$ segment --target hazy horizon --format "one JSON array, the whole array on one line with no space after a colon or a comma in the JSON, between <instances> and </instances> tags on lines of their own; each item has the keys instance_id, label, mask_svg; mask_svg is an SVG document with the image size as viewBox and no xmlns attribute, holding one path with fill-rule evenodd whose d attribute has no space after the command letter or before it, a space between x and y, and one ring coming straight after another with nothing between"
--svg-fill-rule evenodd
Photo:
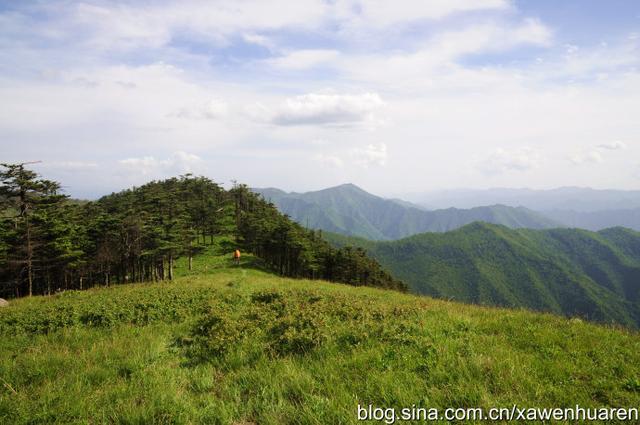
<instances>
[{"instance_id":1,"label":"hazy horizon","mask_svg":"<svg viewBox=\"0 0 640 425\"><path fill-rule=\"evenodd\" d=\"M252 185L233 179L228 180L214 181L226 188L232 187L233 183L244 184L251 188L260 189L274 189L281 190L287 193L293 193L302 194L310 192L315 192L347 185L353 185L370 194L387 199L397 199L407 201L414 202L416 198L426 195L436 195L447 193L476 192L476 193L496 191L520 191L543 192L550 192L568 189L577 190L585 190L599 192L612 192L639 193L640 189L593 188L592 187L568 186L562 186L546 188L516 187L482 187L478 188L464 187L457 187L445 189L433 189L421 191L409 192L393 192L385 193L377 191L375 188L367 188L351 182L346 182L324 187L313 188L306 190L287 189L282 187ZM139 184L135 184L120 188L116 188L104 192L88 193L83 196L74 196L69 187L62 182L62 191L75 199L84 200L96 200L103 196L116 192L133 188L149 182L154 179L150 177L148 181L144 181ZM179 177L179 174L163 176L168 178L173 177ZM208 177L206 173L196 174Z\"/></svg>"},{"instance_id":2,"label":"hazy horizon","mask_svg":"<svg viewBox=\"0 0 640 425\"><path fill-rule=\"evenodd\" d=\"M3 162L44 161L33 167L44 176L60 181L71 197L93 198L152 180L192 172L228 185L231 179L254 187L274 187L303 193L351 182L378 196L403 197L410 193L442 190L511 187L541 189L572 187L624 190L640 190L640 2L483 0L423 1L302 0L147 2L90 0L55 3L0 1L0 136Z\"/></svg>"}]
</instances>

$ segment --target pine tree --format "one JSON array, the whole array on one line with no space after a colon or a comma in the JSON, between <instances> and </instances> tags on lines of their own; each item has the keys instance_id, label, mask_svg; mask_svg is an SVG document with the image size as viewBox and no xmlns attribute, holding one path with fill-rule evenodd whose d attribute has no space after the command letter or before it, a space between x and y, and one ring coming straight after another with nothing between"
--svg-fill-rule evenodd
<instances>
[{"instance_id":1,"label":"pine tree","mask_svg":"<svg viewBox=\"0 0 640 425\"><path fill-rule=\"evenodd\" d=\"M11 250L14 254L13 262L18 266L18 277L26 273L27 291L29 296L33 295L36 269L36 263L44 258L35 256L43 243L47 243L50 236L47 231L46 217L60 203L67 197L58 193L60 186L57 182L42 179L34 172L25 168L23 164L0 164L5 169L0 172L0 194L3 202L2 209L4 215L14 219L14 229L16 233Z\"/></svg>"}]
</instances>

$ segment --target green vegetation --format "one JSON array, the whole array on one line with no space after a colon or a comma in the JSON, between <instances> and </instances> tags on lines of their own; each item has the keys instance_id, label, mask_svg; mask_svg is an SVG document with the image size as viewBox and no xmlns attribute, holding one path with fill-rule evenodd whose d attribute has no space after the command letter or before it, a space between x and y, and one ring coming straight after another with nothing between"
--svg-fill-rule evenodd
<instances>
[{"instance_id":1,"label":"green vegetation","mask_svg":"<svg viewBox=\"0 0 640 425\"><path fill-rule=\"evenodd\" d=\"M596 233L577 229L519 230L483 223L475 223L444 234L427 233L392 242L376 242L330 234L324 234L335 246L361 246L397 278L404 280L414 292L442 298L478 304L528 308L584 318L589 320L621 324L632 327L640 327L640 233L622 228L604 230Z\"/></svg>"},{"instance_id":2,"label":"green vegetation","mask_svg":"<svg viewBox=\"0 0 640 425\"><path fill-rule=\"evenodd\" d=\"M176 260L185 256L190 265L194 256L212 244L215 238L230 236L225 247L230 253L237 248L256 254L264 261L265 266L284 276L322 279L356 285L373 286L404 290L404 284L392 278L359 249L334 249L314 231L306 229L279 213L274 206L266 202L242 185L236 185L228 191L206 178L187 175L162 181L154 181L139 187L106 196L94 202L68 202L67 197L59 193L59 183L43 179L20 164L4 164L0 176L0 297L13 297L37 294L51 294L59 290L84 289L97 285L173 280Z\"/></svg>"},{"instance_id":3,"label":"green vegetation","mask_svg":"<svg viewBox=\"0 0 640 425\"><path fill-rule=\"evenodd\" d=\"M234 268L228 256L215 255L214 247L194 258L191 272L186 257L177 262L175 281L122 285L19 299L0 311L0 423L138 423L287 424L356 423L357 403L388 407L424 406L433 407L505 406L542 407L604 406L637 407L640 402L640 336L636 333L538 313L473 306L374 289L279 277L250 267L261 262L250 256L243 257L243 265Z\"/></svg>"},{"instance_id":4,"label":"green vegetation","mask_svg":"<svg viewBox=\"0 0 640 425\"><path fill-rule=\"evenodd\" d=\"M424 232L443 232L455 229L475 221L482 221L505 225L512 228L526 228L541 229L561 226L560 224L526 208L516 208L499 205L478 207L465 210L453 208L431 211L425 210L400 201L384 199L370 194L351 184L347 184L319 191L303 193L286 193L277 189L251 189L275 204L283 212L302 225L311 228L374 240L392 240Z\"/></svg>"},{"instance_id":5,"label":"green vegetation","mask_svg":"<svg viewBox=\"0 0 640 425\"><path fill-rule=\"evenodd\" d=\"M532 312L473 306L400 293L406 287L365 254L368 250L401 270L411 266L410 280L424 271L429 280L443 287L450 283L458 293L513 305L525 294L538 302L533 308L561 307L559 312L572 314L588 307L591 319L637 324L637 260L640 250L638 233L616 228L596 234L564 230L515 232L504 227L476 224L448 234L422 235L388 244L333 235L334 244L359 244L333 248L318 231L304 229L241 184L227 191L205 178L188 176L151 183L90 202L70 202L59 193L59 184L42 179L21 166L5 165L0 188L0 290L11 295L48 294L14 299L0 310L0 423L144 423L283 424L357 423L356 406L372 404L379 407L558 407L637 407L640 402L640 336L635 331ZM244 251L239 265L234 263L230 254L238 246ZM423 257L432 259L425 272Z\"/></svg>"}]
</instances>

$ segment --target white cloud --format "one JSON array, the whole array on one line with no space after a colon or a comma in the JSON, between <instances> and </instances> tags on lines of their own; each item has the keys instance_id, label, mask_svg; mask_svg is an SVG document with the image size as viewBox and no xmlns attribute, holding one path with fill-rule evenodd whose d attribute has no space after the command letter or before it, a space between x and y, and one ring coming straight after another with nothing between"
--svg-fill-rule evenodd
<instances>
[{"instance_id":1,"label":"white cloud","mask_svg":"<svg viewBox=\"0 0 640 425\"><path fill-rule=\"evenodd\" d=\"M638 60L639 56L638 51L639 46L637 41L627 39L613 45L604 45L592 46L588 48L582 48L578 46L568 45L564 56L540 69L540 72L557 78L577 78L581 79L588 78L595 78L602 81L608 79L611 73L616 74L626 67L632 69L638 65Z\"/></svg>"},{"instance_id":2,"label":"white cloud","mask_svg":"<svg viewBox=\"0 0 640 425\"><path fill-rule=\"evenodd\" d=\"M579 46L577 46L573 44L566 44L565 46L565 50L568 57L569 56L573 55L579 51Z\"/></svg>"},{"instance_id":3,"label":"white cloud","mask_svg":"<svg viewBox=\"0 0 640 425\"><path fill-rule=\"evenodd\" d=\"M293 51L281 56L265 61L272 67L280 69L301 70L310 68L325 64L330 64L338 58L339 54L338 50L326 49L310 49L308 50L301 50Z\"/></svg>"},{"instance_id":4,"label":"white cloud","mask_svg":"<svg viewBox=\"0 0 640 425\"><path fill-rule=\"evenodd\" d=\"M551 39L551 30L539 21L534 19L527 19L516 25L507 25L496 23L468 27L462 30L447 32L437 36L427 45L427 50L434 50L441 56L447 59L452 59L466 54L505 50L522 44L547 45Z\"/></svg>"},{"instance_id":5,"label":"white cloud","mask_svg":"<svg viewBox=\"0 0 640 425\"><path fill-rule=\"evenodd\" d=\"M574 154L569 156L569 159L573 164L578 165L589 163L601 163L605 161L602 154L599 150L595 149Z\"/></svg>"},{"instance_id":6,"label":"white cloud","mask_svg":"<svg viewBox=\"0 0 640 425\"><path fill-rule=\"evenodd\" d=\"M89 170L94 169L98 167L98 163L91 161L44 161L37 167L48 168L46 169L67 170L71 171L78 170Z\"/></svg>"},{"instance_id":7,"label":"white cloud","mask_svg":"<svg viewBox=\"0 0 640 425\"><path fill-rule=\"evenodd\" d=\"M374 112L386 104L377 93L366 93L358 95L348 94L333 94L312 93L286 99L285 103L277 108L271 119L272 123L285 126L308 125L351 126L365 124L375 125L375 117Z\"/></svg>"},{"instance_id":8,"label":"white cloud","mask_svg":"<svg viewBox=\"0 0 640 425\"><path fill-rule=\"evenodd\" d=\"M328 155L321 153L313 156L314 160L322 164L338 168L344 167L344 162L342 158L334 155Z\"/></svg>"},{"instance_id":9,"label":"white cloud","mask_svg":"<svg viewBox=\"0 0 640 425\"><path fill-rule=\"evenodd\" d=\"M620 150L625 149L627 148L627 144L621 141L613 141L609 142L598 145L598 148L609 150Z\"/></svg>"},{"instance_id":10,"label":"white cloud","mask_svg":"<svg viewBox=\"0 0 640 425\"><path fill-rule=\"evenodd\" d=\"M293 2L285 0L245 0L230 2L211 2L191 0L172 3L143 4L138 2L114 5L107 3L89 3L70 4L51 11L60 15L61 26L47 30L67 35L70 30L85 35L85 43L89 46L104 49L129 49L141 47L160 47L169 43L175 34L186 33L193 37L224 44L227 37L236 33L247 33L250 40L257 41L257 37L251 37L251 33L255 31L302 26L313 28L320 24L328 12L328 7L322 0L300 0Z\"/></svg>"},{"instance_id":11,"label":"white cloud","mask_svg":"<svg viewBox=\"0 0 640 425\"><path fill-rule=\"evenodd\" d=\"M116 65L60 72L55 78L31 80L9 79L0 75L0 100L2 112L0 116L0 135L15 142L0 149L18 158L26 156L21 151L38 148L40 159L48 159L44 154L57 145L69 151L74 158L83 159L143 156L157 152L171 152L175 149L200 152L206 148L221 148L224 144L236 143L237 139L251 130L245 126L237 126L233 114L234 110L225 99L232 99L242 105L256 98L250 88L229 87L214 81L205 86L197 83L184 71L174 66L157 63L143 66ZM99 83L95 88L88 89L72 84L73 80L81 76ZM135 86L135 89L125 88L118 81L125 81ZM178 119L179 115L193 119Z\"/></svg>"},{"instance_id":12,"label":"white cloud","mask_svg":"<svg viewBox=\"0 0 640 425\"><path fill-rule=\"evenodd\" d=\"M388 156L387 151L387 147L385 143L378 143L376 144L370 144L363 148L354 149L352 152L352 157L355 164L366 168L371 165L386 166Z\"/></svg>"},{"instance_id":13,"label":"white cloud","mask_svg":"<svg viewBox=\"0 0 640 425\"><path fill-rule=\"evenodd\" d=\"M155 171L161 167L163 161L158 160L152 156L144 156L146 157L134 158L130 158L124 159L119 161L120 164L130 169L143 174L143 175L147 175Z\"/></svg>"},{"instance_id":14,"label":"white cloud","mask_svg":"<svg viewBox=\"0 0 640 425\"><path fill-rule=\"evenodd\" d=\"M209 101L204 110L204 117L213 119L223 117L228 114L228 107L227 103L221 100L217 99L213 99Z\"/></svg>"},{"instance_id":15,"label":"white cloud","mask_svg":"<svg viewBox=\"0 0 640 425\"><path fill-rule=\"evenodd\" d=\"M441 19L455 13L478 10L503 10L509 8L509 0L413 0L399 2L395 0L337 0L336 4L337 14L344 19L363 25L368 25L378 27L385 27L403 22L430 19Z\"/></svg>"},{"instance_id":16,"label":"white cloud","mask_svg":"<svg viewBox=\"0 0 640 425\"><path fill-rule=\"evenodd\" d=\"M159 47L169 44L176 34L188 34L193 37L224 44L228 37L236 33L245 34L246 41L258 44L266 42L266 38L255 34L260 31L293 28L316 29L327 23L350 27L381 27L425 19L440 19L455 13L478 10L504 10L510 8L509 0L407 0L400 2L392 0L337 0L332 2L321 0L244 0L221 2L210 2L198 0L186 0L181 2L142 3L74 2L52 5L42 4L39 11L56 17L55 21L34 29L38 34L54 40L71 40L75 34L82 34L83 43L94 48L107 49L130 49L140 47Z\"/></svg>"},{"instance_id":17,"label":"white cloud","mask_svg":"<svg viewBox=\"0 0 640 425\"><path fill-rule=\"evenodd\" d=\"M245 42L256 45L264 47L270 50L275 48L275 43L270 38L263 35L252 33L245 33L242 37Z\"/></svg>"},{"instance_id":18,"label":"white cloud","mask_svg":"<svg viewBox=\"0 0 640 425\"><path fill-rule=\"evenodd\" d=\"M610 141L612 142L603 143L598 145L594 148L575 153L569 156L569 161L576 165L590 163L603 163L605 160L605 153L613 151L626 149L627 145L621 141Z\"/></svg>"},{"instance_id":19,"label":"white cloud","mask_svg":"<svg viewBox=\"0 0 640 425\"><path fill-rule=\"evenodd\" d=\"M78 77L71 82L81 87L88 88L88 89L97 87L100 84L96 81L89 80L83 77Z\"/></svg>"},{"instance_id":20,"label":"white cloud","mask_svg":"<svg viewBox=\"0 0 640 425\"><path fill-rule=\"evenodd\" d=\"M549 46L553 35L551 30L538 20L526 19L516 24L507 24L499 22L468 26L461 29L438 32L415 50L363 55L354 55L336 60L336 66L353 80L379 84L394 88L404 88L411 92L437 87L443 89L469 87L485 88L489 86L504 86L506 76L508 84L512 82L514 73L510 69L485 67L481 68L467 68L458 64L459 60L466 55L506 51L524 45Z\"/></svg>"},{"instance_id":21,"label":"white cloud","mask_svg":"<svg viewBox=\"0 0 640 425\"><path fill-rule=\"evenodd\" d=\"M221 119L226 117L229 112L229 105L224 100L218 99L212 99L196 107L188 108L188 107L178 110L174 115L181 118L200 119Z\"/></svg>"},{"instance_id":22,"label":"white cloud","mask_svg":"<svg viewBox=\"0 0 640 425\"><path fill-rule=\"evenodd\" d=\"M181 151L175 151L169 158L161 159L157 159L152 156L148 156L122 159L117 162L131 172L145 176L159 177L178 174L191 173L203 162L199 156Z\"/></svg>"},{"instance_id":23,"label":"white cloud","mask_svg":"<svg viewBox=\"0 0 640 425\"><path fill-rule=\"evenodd\" d=\"M478 169L483 173L487 175L497 175L515 171L519 172L531 170L540 166L541 156L534 148L527 147L509 150L501 148L496 149L492 152L484 159L477 164Z\"/></svg>"},{"instance_id":24,"label":"white cloud","mask_svg":"<svg viewBox=\"0 0 640 425\"><path fill-rule=\"evenodd\" d=\"M388 155L386 143L378 142L380 143L371 143L363 147L353 148L339 154L334 153L328 154L323 152L313 155L312 159L317 162L325 166L330 166L336 168L344 168L345 164L348 163L364 168L368 168L372 166L378 166L383 167L387 165Z\"/></svg>"},{"instance_id":25,"label":"white cloud","mask_svg":"<svg viewBox=\"0 0 640 425\"><path fill-rule=\"evenodd\" d=\"M310 144L316 146L325 146L329 144L330 143L328 140L321 138L316 138L312 140L311 140Z\"/></svg>"}]
</instances>

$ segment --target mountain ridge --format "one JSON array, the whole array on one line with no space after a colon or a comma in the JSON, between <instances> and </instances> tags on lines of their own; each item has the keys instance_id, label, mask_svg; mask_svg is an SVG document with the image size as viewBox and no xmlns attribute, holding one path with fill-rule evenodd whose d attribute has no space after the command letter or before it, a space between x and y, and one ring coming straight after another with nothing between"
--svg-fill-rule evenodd
<instances>
[{"instance_id":1,"label":"mountain ridge","mask_svg":"<svg viewBox=\"0 0 640 425\"><path fill-rule=\"evenodd\" d=\"M542 211L544 215L552 219L563 223L570 227L576 227L594 231L598 231L612 227L620 226L636 230L640 230L640 208L628 208L626 209L617 209L594 211L556 210Z\"/></svg>"},{"instance_id":2,"label":"mountain ridge","mask_svg":"<svg viewBox=\"0 0 640 425\"><path fill-rule=\"evenodd\" d=\"M513 227L548 228L562 225L534 211L521 207L516 208L503 205L482 206L469 209L448 208L437 210L428 210L404 201L382 198L367 192L352 183L337 186L305 193L287 192L274 188L251 188L266 200L274 203L278 209L302 225L309 227L352 236L358 236L376 240L392 240L427 231L440 232L451 230L472 222L480 220Z\"/></svg>"},{"instance_id":3,"label":"mountain ridge","mask_svg":"<svg viewBox=\"0 0 640 425\"><path fill-rule=\"evenodd\" d=\"M522 206L543 213L554 210L573 210L579 212L588 212L640 208L640 190L595 189L586 187L566 186L552 189L506 188L474 189L457 189L419 193L414 193L407 196L410 201L432 208L439 208L452 206L459 208L470 208L475 206L499 203L511 206Z\"/></svg>"}]
</instances>

